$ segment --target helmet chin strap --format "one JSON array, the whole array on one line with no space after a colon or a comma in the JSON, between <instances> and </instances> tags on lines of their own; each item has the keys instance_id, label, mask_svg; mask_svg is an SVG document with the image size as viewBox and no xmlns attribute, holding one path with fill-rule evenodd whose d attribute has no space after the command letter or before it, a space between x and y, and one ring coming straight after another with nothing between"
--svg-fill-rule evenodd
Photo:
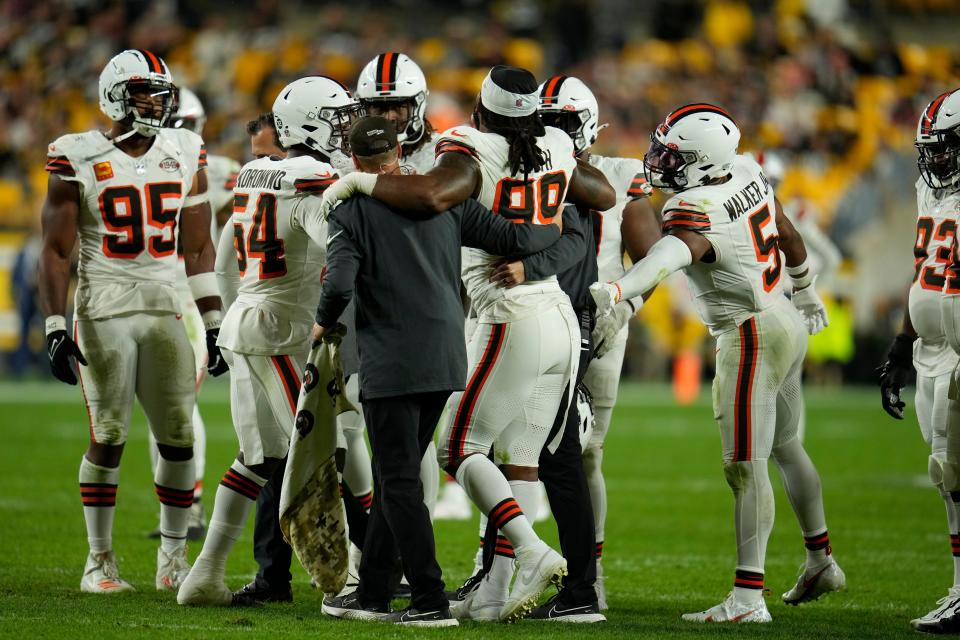
<instances>
[{"instance_id":1,"label":"helmet chin strap","mask_svg":"<svg viewBox=\"0 0 960 640\"><path fill-rule=\"evenodd\" d=\"M135 129L131 128L130 130L123 134L112 139L112 142L115 144L119 143L129 138L138 133Z\"/></svg>"}]
</instances>

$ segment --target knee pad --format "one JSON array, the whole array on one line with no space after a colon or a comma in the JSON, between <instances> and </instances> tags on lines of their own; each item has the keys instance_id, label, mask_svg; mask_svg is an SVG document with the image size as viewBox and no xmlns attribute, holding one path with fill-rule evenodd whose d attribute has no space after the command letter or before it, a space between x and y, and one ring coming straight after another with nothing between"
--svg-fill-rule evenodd
<instances>
[{"instance_id":1,"label":"knee pad","mask_svg":"<svg viewBox=\"0 0 960 640\"><path fill-rule=\"evenodd\" d=\"M944 452L935 452L928 457L928 474L932 484L936 487L941 487L944 483L944 464L946 461Z\"/></svg>"},{"instance_id":2,"label":"knee pad","mask_svg":"<svg viewBox=\"0 0 960 640\"><path fill-rule=\"evenodd\" d=\"M726 481L735 494L739 493L744 490L753 474L752 461L733 461L724 463L724 473Z\"/></svg>"}]
</instances>

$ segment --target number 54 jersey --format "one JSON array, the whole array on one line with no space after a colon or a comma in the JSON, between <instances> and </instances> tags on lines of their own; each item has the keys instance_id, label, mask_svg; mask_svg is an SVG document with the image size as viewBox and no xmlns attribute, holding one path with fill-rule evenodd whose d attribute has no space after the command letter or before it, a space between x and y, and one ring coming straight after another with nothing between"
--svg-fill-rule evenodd
<instances>
[{"instance_id":1,"label":"number 54 jersey","mask_svg":"<svg viewBox=\"0 0 960 640\"><path fill-rule=\"evenodd\" d=\"M680 229L690 230L701 234L711 243L712 251L685 270L702 320L714 336L733 329L755 314L782 300L784 296L780 281L782 266L775 216L774 193L759 165L748 156L738 155L733 164L730 180L723 184L696 187L675 195L666 203L662 211L664 232Z\"/></svg>"},{"instance_id":2,"label":"number 54 jersey","mask_svg":"<svg viewBox=\"0 0 960 640\"><path fill-rule=\"evenodd\" d=\"M196 173L206 166L206 154L201 137L192 132L180 129L161 129L147 153L136 158L120 150L102 132L94 131L62 136L49 145L46 170L66 181L76 183L80 190L79 232L80 242L79 281L75 296L75 312L78 318L101 319L141 312L180 314L180 304L175 291L177 260L177 230L182 202L190 191Z\"/></svg>"},{"instance_id":3,"label":"number 54 jersey","mask_svg":"<svg viewBox=\"0 0 960 640\"><path fill-rule=\"evenodd\" d=\"M303 355L309 347L309 337L320 292L320 280L326 257L326 224L320 216L321 194L338 176L332 166L310 156L297 156L280 160L262 158L246 164L239 172L234 190L234 207L231 221L237 265L240 278L236 299L225 316L220 331L218 344L236 353L259 355Z\"/></svg>"}]
</instances>

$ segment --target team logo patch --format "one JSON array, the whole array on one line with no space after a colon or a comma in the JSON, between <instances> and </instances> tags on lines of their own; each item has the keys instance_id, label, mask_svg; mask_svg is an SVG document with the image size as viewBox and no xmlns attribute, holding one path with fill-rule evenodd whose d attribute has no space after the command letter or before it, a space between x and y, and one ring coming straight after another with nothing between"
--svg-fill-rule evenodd
<instances>
[{"instance_id":1,"label":"team logo patch","mask_svg":"<svg viewBox=\"0 0 960 640\"><path fill-rule=\"evenodd\" d=\"M103 162L97 163L93 166L96 179L98 181L109 179L114 177L111 164L108 160Z\"/></svg>"},{"instance_id":2,"label":"team logo patch","mask_svg":"<svg viewBox=\"0 0 960 640\"><path fill-rule=\"evenodd\" d=\"M309 411L303 410L298 413L295 422L295 427L300 436L301 439L305 438L313 429L315 422L314 415Z\"/></svg>"},{"instance_id":3,"label":"team logo patch","mask_svg":"<svg viewBox=\"0 0 960 640\"><path fill-rule=\"evenodd\" d=\"M160 161L159 166L162 169L169 172L174 172L179 170L180 166L179 162L175 159L171 157L167 157Z\"/></svg>"},{"instance_id":4,"label":"team logo patch","mask_svg":"<svg viewBox=\"0 0 960 640\"><path fill-rule=\"evenodd\" d=\"M308 393L316 387L319 381L319 373L315 365L311 363L307 363L303 376L303 394Z\"/></svg>"}]
</instances>

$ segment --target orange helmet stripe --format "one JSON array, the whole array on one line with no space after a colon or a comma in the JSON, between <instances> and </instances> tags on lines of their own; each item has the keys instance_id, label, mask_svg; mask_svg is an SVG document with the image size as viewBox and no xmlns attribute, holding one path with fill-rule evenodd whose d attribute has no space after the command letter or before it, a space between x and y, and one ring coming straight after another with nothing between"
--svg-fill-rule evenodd
<instances>
[{"instance_id":1,"label":"orange helmet stripe","mask_svg":"<svg viewBox=\"0 0 960 640\"><path fill-rule=\"evenodd\" d=\"M149 70L153 73L163 74L164 72L163 66L158 57L148 50L137 50L144 58L147 63Z\"/></svg>"},{"instance_id":2,"label":"orange helmet stripe","mask_svg":"<svg viewBox=\"0 0 960 640\"><path fill-rule=\"evenodd\" d=\"M377 89L380 91L388 91L396 82L396 74L397 70L398 54L394 52L387 52L378 56L377 73Z\"/></svg>"},{"instance_id":3,"label":"orange helmet stripe","mask_svg":"<svg viewBox=\"0 0 960 640\"><path fill-rule=\"evenodd\" d=\"M545 103L555 104L561 86L568 77L564 75L560 75L556 76L553 76L547 83L541 95L541 97Z\"/></svg>"},{"instance_id":4,"label":"orange helmet stripe","mask_svg":"<svg viewBox=\"0 0 960 640\"><path fill-rule=\"evenodd\" d=\"M732 116L725 110L715 105L707 103L695 103L680 107L669 114L666 119L666 124L671 127L680 119L685 116L693 113L704 112L716 113L724 116L732 120Z\"/></svg>"},{"instance_id":5,"label":"orange helmet stripe","mask_svg":"<svg viewBox=\"0 0 960 640\"><path fill-rule=\"evenodd\" d=\"M940 107L945 100L952 92L945 92L939 96L930 103L925 111L924 118L924 123L921 129L923 134L929 134L932 132L935 119Z\"/></svg>"}]
</instances>

